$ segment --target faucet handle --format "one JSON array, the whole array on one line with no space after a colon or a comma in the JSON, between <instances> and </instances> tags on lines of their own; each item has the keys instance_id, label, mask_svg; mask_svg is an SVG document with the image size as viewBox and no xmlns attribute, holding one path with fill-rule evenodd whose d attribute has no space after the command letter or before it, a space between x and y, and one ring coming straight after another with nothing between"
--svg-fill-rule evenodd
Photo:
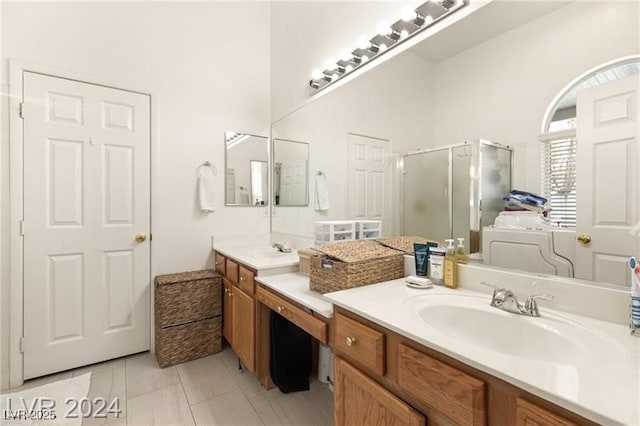
<instances>
[{"instance_id":1,"label":"faucet handle","mask_svg":"<svg viewBox=\"0 0 640 426\"><path fill-rule=\"evenodd\" d=\"M540 316L537 305L536 301L537 299L550 301L554 301L554 296L546 294L536 294L528 296L528 297L525 303L525 308L528 313L532 316L538 317Z\"/></svg>"}]
</instances>

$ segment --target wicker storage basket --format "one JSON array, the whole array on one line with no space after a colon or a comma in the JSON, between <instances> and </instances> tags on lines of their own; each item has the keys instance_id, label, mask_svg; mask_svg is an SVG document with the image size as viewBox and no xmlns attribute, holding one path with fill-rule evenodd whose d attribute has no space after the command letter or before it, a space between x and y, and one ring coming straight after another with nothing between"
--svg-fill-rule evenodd
<instances>
[{"instance_id":1,"label":"wicker storage basket","mask_svg":"<svg viewBox=\"0 0 640 426\"><path fill-rule=\"evenodd\" d=\"M158 362L161 367L166 367L212 354L221 351L221 329L222 321L221 278L219 274L212 270L203 270L156 276L155 281L155 349Z\"/></svg>"},{"instance_id":2,"label":"wicker storage basket","mask_svg":"<svg viewBox=\"0 0 640 426\"><path fill-rule=\"evenodd\" d=\"M381 245L370 240L353 241L341 242L314 247L323 255L311 256L310 289L320 293L325 293L352 288L394 279L404 276L404 270L403 253Z\"/></svg>"},{"instance_id":3,"label":"wicker storage basket","mask_svg":"<svg viewBox=\"0 0 640 426\"><path fill-rule=\"evenodd\" d=\"M427 239L423 237L415 236L400 236L396 237L392 237L378 238L374 240L387 247L395 249L403 252L406 254L414 254L414 243L425 244L429 242L431 243L435 243L439 246L439 242L432 240Z\"/></svg>"}]
</instances>

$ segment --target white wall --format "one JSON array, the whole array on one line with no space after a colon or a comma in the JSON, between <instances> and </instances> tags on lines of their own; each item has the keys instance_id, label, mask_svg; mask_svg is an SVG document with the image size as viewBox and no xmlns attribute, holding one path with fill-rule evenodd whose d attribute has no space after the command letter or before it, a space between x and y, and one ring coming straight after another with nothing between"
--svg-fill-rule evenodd
<instances>
[{"instance_id":1,"label":"white wall","mask_svg":"<svg viewBox=\"0 0 640 426\"><path fill-rule=\"evenodd\" d=\"M144 2L76 2L64 3L2 2L1 31L2 60L0 77L4 90L7 82L6 66L9 58L84 76L89 80L152 93L153 127L153 164L155 168L152 185L153 274L200 269L210 264L211 234L268 233L269 221L264 208L224 208L224 131L238 130L268 135L270 120L270 8L268 2L148 3ZM201 214L196 207L196 167L207 159L217 166L218 174L216 181L218 209L211 215ZM1 250L2 297L1 386L6 384L8 274L7 234L3 232ZM7 125L4 119L0 123L2 127L0 188L3 217L0 226L5 229L8 209L7 168Z\"/></svg>"},{"instance_id":2,"label":"white wall","mask_svg":"<svg viewBox=\"0 0 640 426\"><path fill-rule=\"evenodd\" d=\"M639 15L637 2L596 2L580 1L568 5L540 18L436 64L435 69L436 104L435 139L440 146L482 137L515 147L514 188L540 193L540 144L538 140L544 113L555 96L579 75L600 64L621 57L640 52L638 27Z\"/></svg>"},{"instance_id":3,"label":"white wall","mask_svg":"<svg viewBox=\"0 0 640 426\"><path fill-rule=\"evenodd\" d=\"M328 59L337 60L341 52L346 49L350 52L355 49L356 43L360 36L371 38L376 34L378 23L384 20L390 24L398 20L404 7L415 7L425 0L381 1L321 1L284 1L274 2L271 7L272 31L271 35L272 53L271 61L272 79L272 115L274 120L280 119L302 105L314 93L308 85L313 69L324 69L324 65Z\"/></svg>"}]
</instances>

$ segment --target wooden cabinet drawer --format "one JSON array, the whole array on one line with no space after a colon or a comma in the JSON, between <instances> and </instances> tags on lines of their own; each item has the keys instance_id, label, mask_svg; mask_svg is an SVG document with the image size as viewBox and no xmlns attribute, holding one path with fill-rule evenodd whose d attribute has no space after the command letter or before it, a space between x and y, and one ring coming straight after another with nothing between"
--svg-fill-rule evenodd
<instances>
[{"instance_id":1,"label":"wooden cabinet drawer","mask_svg":"<svg viewBox=\"0 0 640 426\"><path fill-rule=\"evenodd\" d=\"M255 272L249 269L242 265L239 265L239 275L238 286L249 295L253 295L255 287L254 276L255 278Z\"/></svg>"},{"instance_id":2,"label":"wooden cabinet drawer","mask_svg":"<svg viewBox=\"0 0 640 426\"><path fill-rule=\"evenodd\" d=\"M232 260L226 257L225 262L225 268L226 272L225 275L228 280L235 284L237 284L238 283L239 267L238 263L237 263Z\"/></svg>"},{"instance_id":3,"label":"wooden cabinet drawer","mask_svg":"<svg viewBox=\"0 0 640 426\"><path fill-rule=\"evenodd\" d=\"M538 426L542 425L549 426L574 426L576 424L558 415L520 398L516 398L516 426Z\"/></svg>"},{"instance_id":4,"label":"wooden cabinet drawer","mask_svg":"<svg viewBox=\"0 0 640 426\"><path fill-rule=\"evenodd\" d=\"M399 344L397 361L398 381L400 387L443 414L460 425L486 425L486 408L485 383L480 380L412 348L403 344Z\"/></svg>"},{"instance_id":5,"label":"wooden cabinet drawer","mask_svg":"<svg viewBox=\"0 0 640 426\"><path fill-rule=\"evenodd\" d=\"M256 299L261 303L267 306L298 326L323 343L326 344L328 340L328 324L306 312L303 309L271 291L259 285L256 290Z\"/></svg>"},{"instance_id":6,"label":"wooden cabinet drawer","mask_svg":"<svg viewBox=\"0 0 640 426\"><path fill-rule=\"evenodd\" d=\"M226 273L226 257L223 255L217 252L215 252L214 259L215 267L215 271L224 276Z\"/></svg>"},{"instance_id":7,"label":"wooden cabinet drawer","mask_svg":"<svg viewBox=\"0 0 640 426\"><path fill-rule=\"evenodd\" d=\"M376 373L381 375L385 375L385 335L382 333L337 312L334 321L334 347L344 356L357 365L367 368Z\"/></svg>"}]
</instances>

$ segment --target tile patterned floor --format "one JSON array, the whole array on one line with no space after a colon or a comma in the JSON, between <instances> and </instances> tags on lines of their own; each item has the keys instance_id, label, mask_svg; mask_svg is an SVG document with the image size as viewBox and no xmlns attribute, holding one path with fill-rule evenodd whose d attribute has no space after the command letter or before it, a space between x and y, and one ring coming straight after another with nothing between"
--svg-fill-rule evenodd
<instances>
[{"instance_id":1,"label":"tile patterned floor","mask_svg":"<svg viewBox=\"0 0 640 426\"><path fill-rule=\"evenodd\" d=\"M86 418L82 424L89 425L100 423L112 426L163 425L213 425L218 426L289 425L332 426L333 395L325 384L312 380L310 391L284 394L277 389L265 391L251 374L238 371L237 357L227 346L221 353L164 369L159 368L153 354L147 352L28 381L23 387L11 391L35 386L92 372L91 385L88 396L91 400L100 396L109 402L118 397L122 411L120 417L110 416L105 419Z\"/></svg>"}]
</instances>

